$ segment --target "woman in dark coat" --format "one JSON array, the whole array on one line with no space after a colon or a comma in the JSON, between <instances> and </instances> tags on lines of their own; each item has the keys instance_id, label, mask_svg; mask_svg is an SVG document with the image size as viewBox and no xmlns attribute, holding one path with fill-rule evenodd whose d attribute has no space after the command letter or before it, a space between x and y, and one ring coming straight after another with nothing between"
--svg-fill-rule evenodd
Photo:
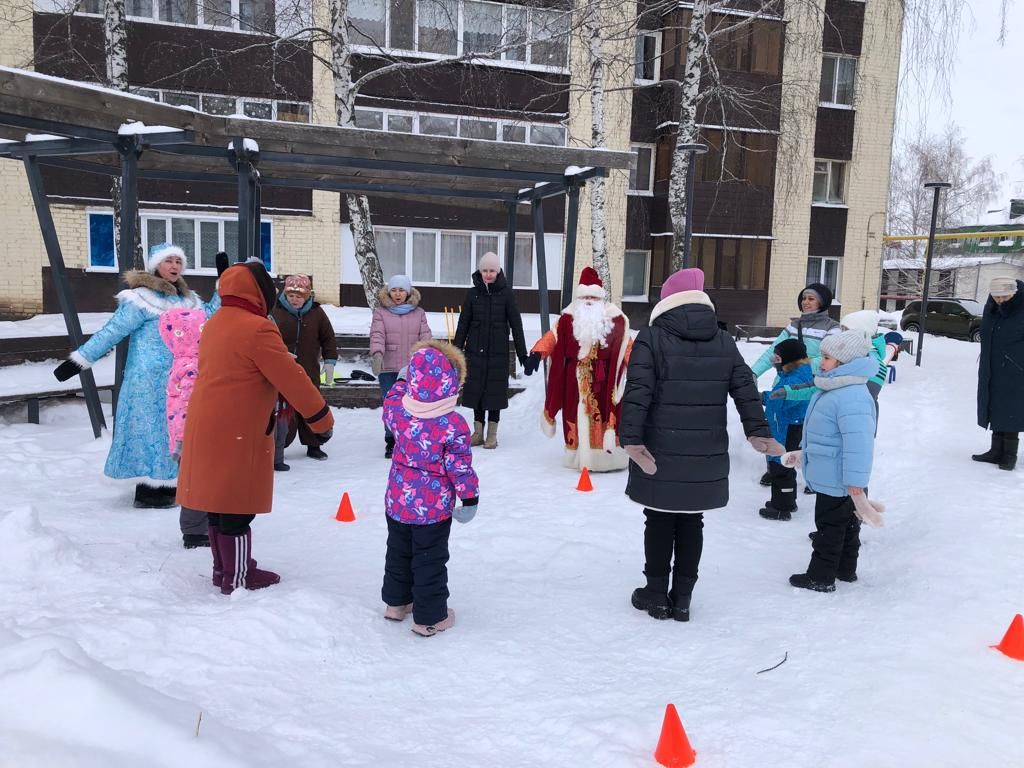
<instances>
[{"instance_id":1,"label":"woman in dark coat","mask_svg":"<svg viewBox=\"0 0 1024 768\"><path fill-rule=\"evenodd\" d=\"M633 345L622 404L619 440L632 460L625 494L645 509L645 573L648 585L633 592L632 604L654 618L686 621L703 545L703 511L724 507L728 503L729 443L726 405L731 395L749 441L758 452L781 456L785 449L771 438L754 377L728 333L720 329L709 297L703 291L703 272L698 269L684 269L668 278L662 288L660 301L652 311L649 327L641 330ZM669 579L673 550L672 588L669 594Z\"/></svg>"},{"instance_id":2,"label":"woman in dark coat","mask_svg":"<svg viewBox=\"0 0 1024 768\"><path fill-rule=\"evenodd\" d=\"M991 447L986 453L971 456L974 461L997 464L1001 469L1009 471L1015 468L1017 457L1020 431L1024 431L1024 282L1011 277L997 277L992 279L990 289L991 296L985 306L981 328L981 346L977 402L979 427L992 430Z\"/></svg>"},{"instance_id":3,"label":"woman in dark coat","mask_svg":"<svg viewBox=\"0 0 1024 768\"><path fill-rule=\"evenodd\" d=\"M474 430L470 444L490 449L497 448L497 431L501 410L508 407L509 351L509 337L510 329L519 363L525 367L527 355L521 316L516 306L512 288L508 286L497 255L493 253L487 253L479 260L478 269L472 276L474 286L468 292L463 304L454 343L456 348L464 351L468 365L468 377L462 393L462 405L474 409ZM485 416L487 421L486 439L483 435Z\"/></svg>"}]
</instances>

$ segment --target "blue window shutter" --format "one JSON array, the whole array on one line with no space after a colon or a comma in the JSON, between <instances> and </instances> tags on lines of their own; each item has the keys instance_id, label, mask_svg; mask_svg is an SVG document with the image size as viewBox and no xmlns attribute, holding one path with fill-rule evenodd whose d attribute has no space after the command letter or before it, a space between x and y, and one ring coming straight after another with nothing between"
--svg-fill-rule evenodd
<instances>
[{"instance_id":1,"label":"blue window shutter","mask_svg":"<svg viewBox=\"0 0 1024 768\"><path fill-rule=\"evenodd\" d=\"M270 222L260 222L260 250L261 258L267 270L271 272L272 260L271 237L271 230L272 226Z\"/></svg>"},{"instance_id":2,"label":"blue window shutter","mask_svg":"<svg viewBox=\"0 0 1024 768\"><path fill-rule=\"evenodd\" d=\"M98 213L89 213L88 217L89 235L89 266L94 267L104 267L111 268L116 267L116 262L114 248L114 219L112 214Z\"/></svg>"}]
</instances>

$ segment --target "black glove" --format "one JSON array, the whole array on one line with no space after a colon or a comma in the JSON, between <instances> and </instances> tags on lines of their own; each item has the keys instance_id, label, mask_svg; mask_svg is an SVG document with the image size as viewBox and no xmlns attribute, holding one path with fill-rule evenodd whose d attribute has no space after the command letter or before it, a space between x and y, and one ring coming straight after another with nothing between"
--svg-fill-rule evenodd
<instances>
[{"instance_id":1,"label":"black glove","mask_svg":"<svg viewBox=\"0 0 1024 768\"><path fill-rule=\"evenodd\" d=\"M229 258L226 252L218 252L215 256L215 263L218 277L220 277L229 266Z\"/></svg>"},{"instance_id":2,"label":"black glove","mask_svg":"<svg viewBox=\"0 0 1024 768\"><path fill-rule=\"evenodd\" d=\"M82 372L83 368L74 361L69 359L60 364L53 372L56 379L62 382L66 381Z\"/></svg>"},{"instance_id":3,"label":"black glove","mask_svg":"<svg viewBox=\"0 0 1024 768\"><path fill-rule=\"evenodd\" d=\"M333 428L317 435L322 445L323 444L329 441L333 436Z\"/></svg>"},{"instance_id":4,"label":"black glove","mask_svg":"<svg viewBox=\"0 0 1024 768\"><path fill-rule=\"evenodd\" d=\"M541 360L541 356L539 352L532 352L522 363L525 375L528 376L532 375L540 366Z\"/></svg>"}]
</instances>

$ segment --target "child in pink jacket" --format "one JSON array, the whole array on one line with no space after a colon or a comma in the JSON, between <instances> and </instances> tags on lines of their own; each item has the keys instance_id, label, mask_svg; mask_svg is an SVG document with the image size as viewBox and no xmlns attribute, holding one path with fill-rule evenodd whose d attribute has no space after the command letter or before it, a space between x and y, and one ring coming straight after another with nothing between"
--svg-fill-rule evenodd
<instances>
[{"instance_id":1,"label":"child in pink jacket","mask_svg":"<svg viewBox=\"0 0 1024 768\"><path fill-rule=\"evenodd\" d=\"M167 381L166 414L170 453L176 461L180 461L181 450L188 404L198 371L198 359L200 334L207 319L204 309L171 309L161 314L159 321L159 333L172 354L173 361Z\"/></svg>"}]
</instances>

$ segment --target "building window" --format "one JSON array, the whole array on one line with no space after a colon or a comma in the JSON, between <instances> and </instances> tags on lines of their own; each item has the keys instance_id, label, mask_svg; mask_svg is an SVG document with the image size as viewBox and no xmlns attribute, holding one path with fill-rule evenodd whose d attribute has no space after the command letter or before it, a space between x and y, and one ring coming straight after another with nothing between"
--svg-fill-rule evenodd
<instances>
[{"instance_id":1,"label":"building window","mask_svg":"<svg viewBox=\"0 0 1024 768\"><path fill-rule=\"evenodd\" d=\"M504 233L425 230L374 227L374 231L383 275L388 278L395 274L409 274L414 284L422 285L465 287L471 285L471 276L479 259L487 252L495 252L504 266L506 237ZM534 286L533 236L517 234L515 244L515 264L514 287L529 288Z\"/></svg>"},{"instance_id":2,"label":"building window","mask_svg":"<svg viewBox=\"0 0 1024 768\"><path fill-rule=\"evenodd\" d=\"M705 272L705 288L744 290L766 290L769 264L769 249L770 241L758 238L716 238L698 236L694 238L693 249L695 264Z\"/></svg>"},{"instance_id":3,"label":"building window","mask_svg":"<svg viewBox=\"0 0 1024 768\"><path fill-rule=\"evenodd\" d=\"M464 53L482 53L486 54L497 50L501 47L502 33L502 8L500 4L466 0L463 5L463 45Z\"/></svg>"},{"instance_id":4,"label":"building window","mask_svg":"<svg viewBox=\"0 0 1024 768\"><path fill-rule=\"evenodd\" d=\"M478 140L526 143L528 131L530 143L554 146L566 146L566 128L560 124L542 123L524 123L477 117L460 117L456 115L416 113L364 108L356 108L354 119L357 128L394 132L465 138Z\"/></svg>"},{"instance_id":5,"label":"building window","mask_svg":"<svg viewBox=\"0 0 1024 768\"><path fill-rule=\"evenodd\" d=\"M653 195L655 145L632 145L631 150L636 157L635 167L630 171L629 178L628 193L636 195Z\"/></svg>"},{"instance_id":6,"label":"building window","mask_svg":"<svg viewBox=\"0 0 1024 768\"><path fill-rule=\"evenodd\" d=\"M658 33L642 32L637 35L635 45L634 76L636 81L642 83L648 83L657 81L659 77L660 37Z\"/></svg>"},{"instance_id":7,"label":"building window","mask_svg":"<svg viewBox=\"0 0 1024 768\"><path fill-rule=\"evenodd\" d=\"M827 55L823 57L819 99L822 104L829 105L849 106L853 105L857 60L855 58Z\"/></svg>"},{"instance_id":8,"label":"building window","mask_svg":"<svg viewBox=\"0 0 1024 768\"><path fill-rule=\"evenodd\" d=\"M719 69L761 74L776 75L781 74L783 26L779 22L760 20L738 20L734 17L721 16L716 18L711 34L712 57Z\"/></svg>"},{"instance_id":9,"label":"building window","mask_svg":"<svg viewBox=\"0 0 1024 768\"><path fill-rule=\"evenodd\" d=\"M153 245L163 242L170 242L182 248L186 256L185 271L215 273L215 254L221 251L227 252L230 262L236 261L238 252L238 221L232 218L199 217L173 214L142 214L142 244L145 253ZM268 271L272 271L273 251L272 222L261 220L259 252Z\"/></svg>"},{"instance_id":10,"label":"building window","mask_svg":"<svg viewBox=\"0 0 1024 768\"><path fill-rule=\"evenodd\" d=\"M274 0L188 0L127 0L125 10L129 18L259 33L273 34L276 30L276 17ZM102 14L102 3L97 0L86 0L79 8L79 12Z\"/></svg>"},{"instance_id":11,"label":"building window","mask_svg":"<svg viewBox=\"0 0 1024 768\"><path fill-rule=\"evenodd\" d=\"M721 130L702 130L702 138L710 151L698 159L698 178L706 182L716 183L720 181L746 181L753 185L772 187L777 138L774 134L742 132L730 130L727 135Z\"/></svg>"},{"instance_id":12,"label":"building window","mask_svg":"<svg viewBox=\"0 0 1024 768\"><path fill-rule=\"evenodd\" d=\"M175 106L183 106L220 116L237 115L260 119L308 123L310 118L310 105L305 103L256 99L225 95L192 93L157 89L133 88L132 93Z\"/></svg>"},{"instance_id":13,"label":"building window","mask_svg":"<svg viewBox=\"0 0 1024 768\"><path fill-rule=\"evenodd\" d=\"M812 203L822 205L841 205L845 203L845 169L846 163L838 161L826 160L815 160L812 196Z\"/></svg>"},{"instance_id":14,"label":"building window","mask_svg":"<svg viewBox=\"0 0 1024 768\"><path fill-rule=\"evenodd\" d=\"M638 299L647 300L650 256L650 251L632 250L626 250L624 256L623 281L623 299Z\"/></svg>"},{"instance_id":15,"label":"building window","mask_svg":"<svg viewBox=\"0 0 1024 768\"><path fill-rule=\"evenodd\" d=\"M838 297L835 303L839 305L840 259L833 257L808 257L805 286L814 283L820 283L826 285L832 292L834 297Z\"/></svg>"},{"instance_id":16,"label":"building window","mask_svg":"<svg viewBox=\"0 0 1024 768\"><path fill-rule=\"evenodd\" d=\"M539 145L560 146L565 146L566 140L566 131L564 126L549 124L531 124L530 129L530 143Z\"/></svg>"},{"instance_id":17,"label":"building window","mask_svg":"<svg viewBox=\"0 0 1024 768\"><path fill-rule=\"evenodd\" d=\"M88 242L89 268L100 270L116 270L117 266L114 245L114 219L111 213L88 213Z\"/></svg>"}]
</instances>

